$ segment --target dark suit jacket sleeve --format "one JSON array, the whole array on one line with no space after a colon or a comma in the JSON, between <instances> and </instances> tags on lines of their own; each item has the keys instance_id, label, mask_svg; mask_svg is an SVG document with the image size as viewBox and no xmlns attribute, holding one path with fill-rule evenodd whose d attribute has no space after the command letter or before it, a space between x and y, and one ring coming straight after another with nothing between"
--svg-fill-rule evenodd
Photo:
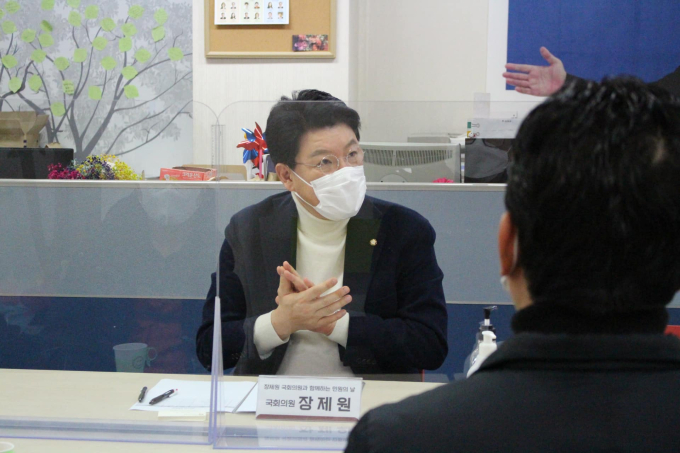
<instances>
[{"instance_id":1,"label":"dark suit jacket sleeve","mask_svg":"<svg viewBox=\"0 0 680 453\"><path fill-rule=\"evenodd\" d=\"M373 300L365 302L378 309L379 315L375 312L363 314L350 311L350 318L347 347L342 357L343 363L357 369L378 367L382 373L395 373L414 372L420 369L435 369L441 366L448 352L446 335L447 327L447 317L446 304L442 286L443 274L437 263L434 249L435 231L425 219L414 213L417 218L407 219L384 218L382 222L392 222L393 235L403 238L403 243L395 256L389 259L396 259L396 275L387 276L377 271L373 278L395 279L395 294L372 294Z\"/></svg>"},{"instance_id":2,"label":"dark suit jacket sleeve","mask_svg":"<svg viewBox=\"0 0 680 453\"><path fill-rule=\"evenodd\" d=\"M286 344L277 347L266 360L261 360L254 343L254 327L257 316L247 317L247 305L242 283L240 279L234 270L235 263L233 242L236 247L240 247L243 241L237 236L236 227L237 221L233 220L226 229L226 237L221 249L219 261L219 287L221 306L222 341L223 353L223 368L227 369L236 366L236 374L270 374L285 351ZM197 334L197 356L206 369L210 369L213 342L214 312L217 276L213 272L211 287L207 296L203 312L203 322Z\"/></svg>"},{"instance_id":3,"label":"dark suit jacket sleeve","mask_svg":"<svg viewBox=\"0 0 680 453\"><path fill-rule=\"evenodd\" d=\"M654 85L665 89L676 96L680 96L680 66L675 71L665 76L661 79L657 81L649 84ZM565 82L565 86L571 82L576 81L585 83L586 80L570 74L567 74Z\"/></svg>"},{"instance_id":4,"label":"dark suit jacket sleeve","mask_svg":"<svg viewBox=\"0 0 680 453\"><path fill-rule=\"evenodd\" d=\"M234 367L239 359L245 342L245 336L243 326L246 315L246 301L241 283L234 271L234 254L228 240L226 238L220 251L219 266L221 311L222 331L223 359L224 368ZM213 273L211 277L211 286L207 296L203 311L203 321L196 338L198 360L210 371L212 357L214 318L217 273Z\"/></svg>"},{"instance_id":5,"label":"dark suit jacket sleeve","mask_svg":"<svg viewBox=\"0 0 680 453\"><path fill-rule=\"evenodd\" d=\"M667 75L658 81L654 82L654 85L661 87L665 89L670 92L676 96L680 96L680 66L675 71Z\"/></svg>"}]
</instances>

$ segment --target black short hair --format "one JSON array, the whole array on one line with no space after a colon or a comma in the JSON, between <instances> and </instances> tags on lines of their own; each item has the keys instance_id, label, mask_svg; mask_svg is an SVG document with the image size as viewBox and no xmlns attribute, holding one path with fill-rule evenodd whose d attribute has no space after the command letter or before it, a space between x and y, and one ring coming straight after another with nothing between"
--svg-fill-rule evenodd
<instances>
[{"instance_id":1,"label":"black short hair","mask_svg":"<svg viewBox=\"0 0 680 453\"><path fill-rule=\"evenodd\" d=\"M292 93L292 98L283 97L272 109L268 118L265 135L270 155L274 163L283 163L294 169L301 138L306 132L335 126L339 124L345 124L353 130L358 140L360 139L360 117L356 111L348 107L345 103L326 92L315 90L304 90Z\"/></svg>"},{"instance_id":2,"label":"black short hair","mask_svg":"<svg viewBox=\"0 0 680 453\"><path fill-rule=\"evenodd\" d=\"M523 268L534 303L564 304L591 314L626 313L668 304L680 286L680 100L658 87L648 86L634 78L611 78L601 82L573 83L551 97L531 112L520 126L513 148L505 204L519 235L519 265Z\"/></svg>"}]
</instances>

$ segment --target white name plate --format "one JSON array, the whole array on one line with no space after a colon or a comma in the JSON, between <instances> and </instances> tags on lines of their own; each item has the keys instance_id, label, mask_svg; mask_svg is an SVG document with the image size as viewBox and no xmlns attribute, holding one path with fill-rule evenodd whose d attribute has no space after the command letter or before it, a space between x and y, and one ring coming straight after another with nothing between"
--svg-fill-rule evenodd
<instances>
[{"instance_id":1,"label":"white name plate","mask_svg":"<svg viewBox=\"0 0 680 453\"><path fill-rule=\"evenodd\" d=\"M256 418L311 419L315 418L339 421L356 421L360 418L361 399L363 384L362 378L340 378L280 376L260 376L258 380L258 396Z\"/></svg>"}]
</instances>

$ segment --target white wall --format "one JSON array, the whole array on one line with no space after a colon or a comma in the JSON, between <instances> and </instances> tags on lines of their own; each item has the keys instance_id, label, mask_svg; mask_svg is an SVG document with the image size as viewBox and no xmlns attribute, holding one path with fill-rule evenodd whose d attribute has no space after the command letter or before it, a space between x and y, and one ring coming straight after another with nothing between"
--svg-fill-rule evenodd
<instances>
[{"instance_id":1,"label":"white wall","mask_svg":"<svg viewBox=\"0 0 680 453\"><path fill-rule=\"evenodd\" d=\"M358 60L351 76L357 78L357 83L352 85L352 100L472 101L474 92L484 92L486 83L488 0L367 0L356 2L357 22L352 24L352 32L361 37L356 44Z\"/></svg>"},{"instance_id":2,"label":"white wall","mask_svg":"<svg viewBox=\"0 0 680 453\"><path fill-rule=\"evenodd\" d=\"M363 128L362 141L405 142L410 134L465 133L466 120L472 116L473 96L475 92L486 92L488 0L367 0L352 3L352 33L355 38L351 41L353 58L350 65L350 97L362 118Z\"/></svg>"},{"instance_id":3,"label":"white wall","mask_svg":"<svg viewBox=\"0 0 680 453\"><path fill-rule=\"evenodd\" d=\"M338 0L336 39L336 58L332 60L212 59L206 59L204 44L204 0L193 0L194 52L193 58L194 72L194 102L206 104L218 115L227 106L240 101L275 101L283 95L289 95L294 90L314 88L326 91L342 99L349 98L349 36L350 32L349 5L350 0ZM242 164L242 151L232 148L235 137L242 137L241 127L254 128L256 119L264 129L270 104L260 104L249 108L239 105L221 115L225 121L226 149L220 164ZM210 163L210 129L206 122L210 120L210 114L198 114L194 120L194 163ZM194 111L205 109L197 105Z\"/></svg>"},{"instance_id":4,"label":"white wall","mask_svg":"<svg viewBox=\"0 0 680 453\"><path fill-rule=\"evenodd\" d=\"M241 152L234 147L242 138L241 127L252 128L257 120L264 129L268 111L274 101L296 89L318 88L350 101L361 113L364 125L364 138L376 141L405 141L407 134L422 132L460 132L465 130L463 120L471 115L473 93L486 91L488 0L338 0L336 58L332 60L282 60L206 59L203 39L204 0L194 0L193 23L195 32L194 47L194 101L206 104L219 115L226 106L232 105L219 119L224 126L225 145L220 164L241 164ZM205 110L204 115L197 111L194 120L194 163L213 163L211 155L211 112L198 105L196 110ZM421 103L392 105L370 103L366 101L465 101L460 104L437 105ZM268 101L259 103L231 105L239 101Z\"/></svg>"}]
</instances>

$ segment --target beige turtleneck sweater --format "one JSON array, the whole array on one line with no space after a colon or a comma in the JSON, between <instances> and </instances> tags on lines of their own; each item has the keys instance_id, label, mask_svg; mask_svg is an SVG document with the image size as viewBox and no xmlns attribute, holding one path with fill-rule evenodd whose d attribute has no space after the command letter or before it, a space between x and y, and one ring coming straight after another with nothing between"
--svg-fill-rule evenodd
<instances>
[{"instance_id":1,"label":"beige turtleneck sweater","mask_svg":"<svg viewBox=\"0 0 680 453\"><path fill-rule=\"evenodd\" d=\"M254 329L254 341L261 359L266 359L277 346L289 342L283 361L277 372L280 375L353 376L352 368L343 365L339 357L338 344L346 347L350 316L347 314L338 321L330 336L305 330L293 333L288 339L282 340L271 325L271 312L257 318ZM324 294L334 292L343 285L345 244L348 220L338 221L322 220L308 212L296 195L291 194L296 204L299 217L297 235L297 272L317 284L334 277L338 279L338 283Z\"/></svg>"}]
</instances>

